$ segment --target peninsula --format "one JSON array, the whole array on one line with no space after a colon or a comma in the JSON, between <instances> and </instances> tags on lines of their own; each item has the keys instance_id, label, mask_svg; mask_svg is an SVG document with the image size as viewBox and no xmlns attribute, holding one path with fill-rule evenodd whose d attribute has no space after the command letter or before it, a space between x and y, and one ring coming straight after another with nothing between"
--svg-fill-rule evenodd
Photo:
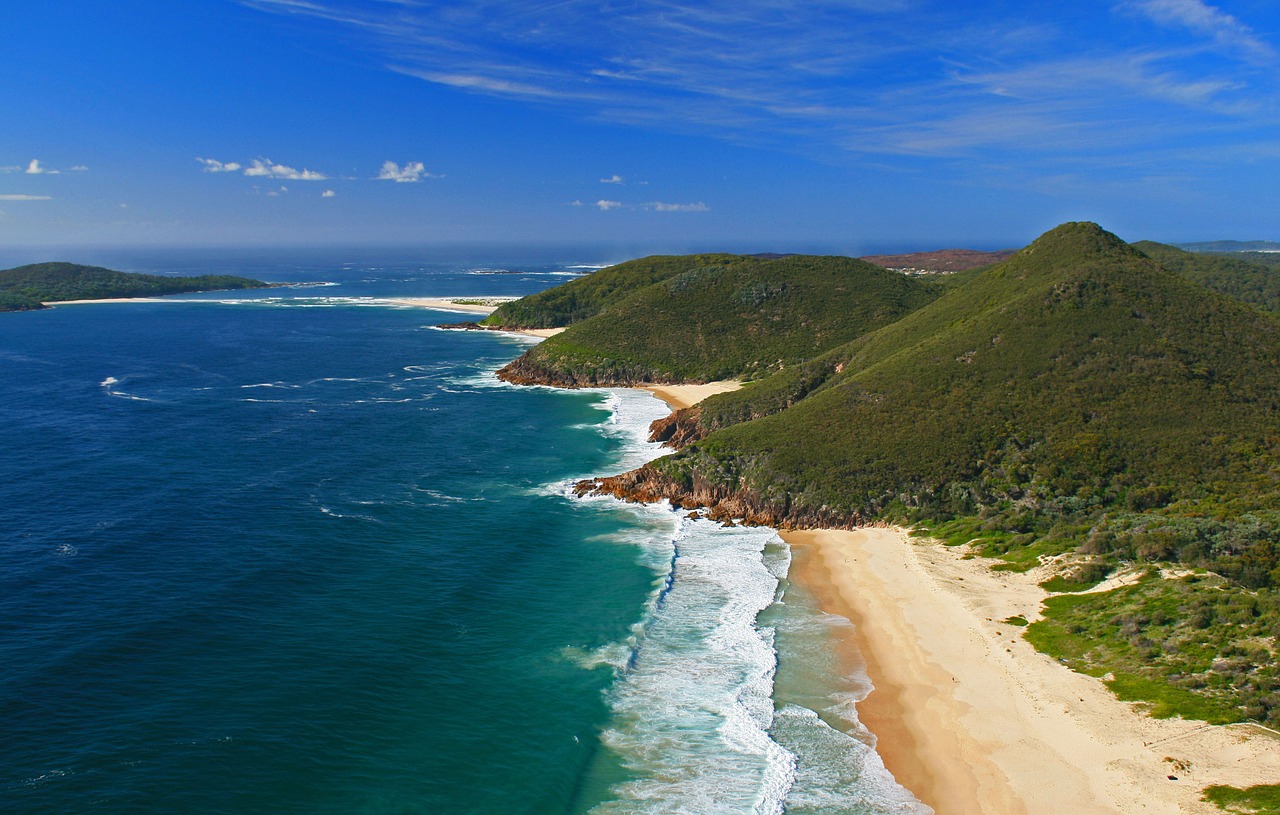
<instances>
[{"instance_id":1,"label":"peninsula","mask_svg":"<svg viewBox=\"0 0 1280 815\"><path fill-rule=\"evenodd\" d=\"M70 301L132 298L224 290L268 288L271 284L248 278L226 275L207 275L183 277L120 272L100 267L61 262L49 262L27 265L0 271L0 311L21 311L43 309L50 303Z\"/></svg>"}]
</instances>

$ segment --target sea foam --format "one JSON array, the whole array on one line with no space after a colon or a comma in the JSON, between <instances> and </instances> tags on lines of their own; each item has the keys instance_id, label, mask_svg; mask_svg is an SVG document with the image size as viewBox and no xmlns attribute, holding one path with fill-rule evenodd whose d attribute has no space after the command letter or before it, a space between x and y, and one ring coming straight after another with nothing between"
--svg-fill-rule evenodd
<instances>
[{"instance_id":1,"label":"sea foam","mask_svg":"<svg viewBox=\"0 0 1280 815\"><path fill-rule=\"evenodd\" d=\"M604 761L620 764L627 778L612 784L590 812L600 815L651 813L756 813L766 815L781 813L795 774L795 756L769 736L773 715L773 679L777 664L771 627L757 625L757 615L775 601L780 577L786 573L787 551L771 528L724 527L710 521L681 518L665 506L634 506L630 509L655 525L673 530L669 537L647 541L646 561L659 573L643 619L635 628L626 649L607 649L619 676L607 695L612 717L600 739L609 751ZM647 441L649 423L669 413L669 408L645 391L610 389L598 407L610 413L600 430L622 442L615 470L636 468L660 454L662 448ZM611 499L593 498L589 502L616 503Z\"/></svg>"}]
</instances>

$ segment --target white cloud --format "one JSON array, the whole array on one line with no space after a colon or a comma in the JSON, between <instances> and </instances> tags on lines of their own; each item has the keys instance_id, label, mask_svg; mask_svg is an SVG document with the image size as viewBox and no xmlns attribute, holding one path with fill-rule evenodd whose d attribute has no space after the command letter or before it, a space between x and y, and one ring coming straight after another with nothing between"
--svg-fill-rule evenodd
<instances>
[{"instance_id":1,"label":"white cloud","mask_svg":"<svg viewBox=\"0 0 1280 815\"><path fill-rule=\"evenodd\" d=\"M691 203L674 203L654 202L645 206L657 212L705 212L710 211L710 207L703 202Z\"/></svg>"},{"instance_id":2,"label":"white cloud","mask_svg":"<svg viewBox=\"0 0 1280 815\"><path fill-rule=\"evenodd\" d=\"M602 211L607 211L624 206L621 202L601 199L597 201L594 205Z\"/></svg>"},{"instance_id":3,"label":"white cloud","mask_svg":"<svg viewBox=\"0 0 1280 815\"><path fill-rule=\"evenodd\" d=\"M61 171L47 169L41 166L38 159L32 159L24 172L27 174L57 174Z\"/></svg>"},{"instance_id":4,"label":"white cloud","mask_svg":"<svg viewBox=\"0 0 1280 815\"><path fill-rule=\"evenodd\" d=\"M284 165L275 163L266 158L253 159L252 165L244 169L244 175L252 177L265 177L289 180L312 181L327 180L327 175L307 169L300 170Z\"/></svg>"},{"instance_id":5,"label":"white cloud","mask_svg":"<svg viewBox=\"0 0 1280 815\"><path fill-rule=\"evenodd\" d=\"M44 195L10 194L0 194L0 200L5 201L33 201L52 200L52 196Z\"/></svg>"},{"instance_id":6,"label":"white cloud","mask_svg":"<svg viewBox=\"0 0 1280 815\"><path fill-rule=\"evenodd\" d=\"M214 159L198 158L194 159L204 165L203 171L209 173L215 173L234 172L241 169L242 165L236 162L222 162Z\"/></svg>"},{"instance_id":7,"label":"white cloud","mask_svg":"<svg viewBox=\"0 0 1280 815\"><path fill-rule=\"evenodd\" d=\"M624 178L617 174L615 174L608 178L601 178L599 183L616 184L624 184L625 182Z\"/></svg>"},{"instance_id":8,"label":"white cloud","mask_svg":"<svg viewBox=\"0 0 1280 815\"><path fill-rule=\"evenodd\" d=\"M438 178L439 176L426 172L423 162L408 162L402 167L393 161L387 160L382 166L375 180L388 180L400 183L410 183L417 182L425 178Z\"/></svg>"},{"instance_id":9,"label":"white cloud","mask_svg":"<svg viewBox=\"0 0 1280 815\"><path fill-rule=\"evenodd\" d=\"M580 200L574 200L568 205L576 207L581 207L585 204Z\"/></svg>"},{"instance_id":10,"label":"white cloud","mask_svg":"<svg viewBox=\"0 0 1280 815\"><path fill-rule=\"evenodd\" d=\"M331 198L336 197L337 193L332 189L328 189L323 191L321 195L322 198Z\"/></svg>"},{"instance_id":11,"label":"white cloud","mask_svg":"<svg viewBox=\"0 0 1280 815\"><path fill-rule=\"evenodd\" d=\"M87 171L90 169L84 165L77 165L68 169L73 172L82 172Z\"/></svg>"}]
</instances>

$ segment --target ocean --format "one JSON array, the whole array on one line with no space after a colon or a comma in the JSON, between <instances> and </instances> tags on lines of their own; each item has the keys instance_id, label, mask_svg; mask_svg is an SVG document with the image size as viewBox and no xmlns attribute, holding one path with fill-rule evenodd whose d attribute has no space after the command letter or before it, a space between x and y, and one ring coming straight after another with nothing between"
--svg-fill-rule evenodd
<instances>
[{"instance_id":1,"label":"ocean","mask_svg":"<svg viewBox=\"0 0 1280 815\"><path fill-rule=\"evenodd\" d=\"M434 329L466 315L392 305L395 297L523 295L587 274L605 258L544 251L516 260L477 248L445 257L422 251L325 250L256 252L141 251L87 259L131 271L242 274L296 286L131 303L70 305L39 312L0 314L0 695L0 811L18 813L778 813L928 813L885 772L853 705L870 690L864 674L832 645L849 634L849 621L822 614L802 587L786 580L792 555L773 531L690 520L669 508L571 496L575 479L633 468L663 452L645 440L648 424L668 409L645 391L513 387L493 373L535 341L518 335Z\"/></svg>"}]
</instances>

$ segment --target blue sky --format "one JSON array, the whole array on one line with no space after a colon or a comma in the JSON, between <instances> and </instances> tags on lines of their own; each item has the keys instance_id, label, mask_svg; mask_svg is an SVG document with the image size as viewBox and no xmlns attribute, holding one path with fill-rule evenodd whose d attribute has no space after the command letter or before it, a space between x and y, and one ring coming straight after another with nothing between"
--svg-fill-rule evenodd
<instances>
[{"instance_id":1,"label":"blue sky","mask_svg":"<svg viewBox=\"0 0 1280 815\"><path fill-rule=\"evenodd\" d=\"M647 250L798 249L860 253L890 249L1018 246L1064 220L1095 220L1129 240L1280 239L1275 203L1280 167L1280 11L1274 0L1120 0L1061 3L922 0L710 0L706 2L333 0L61 0L52 4L2 0L0 24L7 33L0 63L0 245L217 245L530 241L624 244Z\"/></svg>"}]
</instances>

